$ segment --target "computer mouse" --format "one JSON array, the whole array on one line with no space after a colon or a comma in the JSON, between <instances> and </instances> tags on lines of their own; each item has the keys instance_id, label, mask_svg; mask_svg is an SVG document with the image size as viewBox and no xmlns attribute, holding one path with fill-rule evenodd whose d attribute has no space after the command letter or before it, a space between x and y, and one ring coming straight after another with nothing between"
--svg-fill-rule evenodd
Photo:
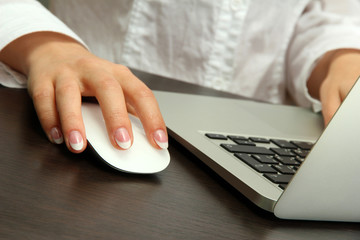
<instances>
[{"instance_id":1,"label":"computer mouse","mask_svg":"<svg viewBox=\"0 0 360 240\"><path fill-rule=\"evenodd\" d=\"M96 103L88 103L86 102L82 104L82 114L85 126L87 139L91 146L105 163L118 170L130 173L143 174L151 174L159 172L165 169L170 164L170 156L167 149L156 149L147 140L141 121L136 117L130 114L129 117L132 125L133 135L133 144L129 150L121 150L117 149L112 145L108 136L105 123L100 106Z\"/></svg>"}]
</instances>

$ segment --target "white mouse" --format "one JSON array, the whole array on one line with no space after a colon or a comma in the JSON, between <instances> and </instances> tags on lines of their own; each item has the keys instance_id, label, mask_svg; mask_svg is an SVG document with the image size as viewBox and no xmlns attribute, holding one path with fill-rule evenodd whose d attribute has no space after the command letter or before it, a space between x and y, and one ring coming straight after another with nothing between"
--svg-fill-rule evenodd
<instances>
[{"instance_id":1,"label":"white mouse","mask_svg":"<svg viewBox=\"0 0 360 240\"><path fill-rule=\"evenodd\" d=\"M154 148L147 140L143 127L139 119L129 114L132 125L133 135L134 138L132 147L127 150L120 150L115 148L110 142L101 110L99 105L94 103L82 103L82 113L86 131L87 140L100 157L110 166L118 170L130 173L147 174L157 173L165 169L170 164L170 156L167 149L162 149L162 150Z\"/></svg>"}]
</instances>

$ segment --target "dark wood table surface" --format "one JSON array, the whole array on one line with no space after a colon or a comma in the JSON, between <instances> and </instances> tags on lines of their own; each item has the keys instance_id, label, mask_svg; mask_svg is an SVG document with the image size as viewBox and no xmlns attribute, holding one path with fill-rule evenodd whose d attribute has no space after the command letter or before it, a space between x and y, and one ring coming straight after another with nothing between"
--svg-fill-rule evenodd
<instances>
[{"instance_id":1,"label":"dark wood table surface","mask_svg":"<svg viewBox=\"0 0 360 240\"><path fill-rule=\"evenodd\" d=\"M44 135L26 91L0 87L0 239L184 239L343 239L360 239L360 224L354 223L291 221L277 219L272 214L259 209L241 195L178 143L170 138L171 163L166 170L158 174L146 176L126 174L111 169L100 161L94 153L88 150L81 154L72 154L63 146L51 144ZM230 95L140 72L133 71L153 89L226 96Z\"/></svg>"}]
</instances>

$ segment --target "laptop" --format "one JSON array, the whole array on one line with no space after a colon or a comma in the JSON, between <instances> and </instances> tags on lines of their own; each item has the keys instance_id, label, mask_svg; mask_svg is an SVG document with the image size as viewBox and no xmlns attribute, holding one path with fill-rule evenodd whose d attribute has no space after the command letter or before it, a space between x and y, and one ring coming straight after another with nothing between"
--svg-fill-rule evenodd
<instances>
[{"instance_id":1,"label":"laptop","mask_svg":"<svg viewBox=\"0 0 360 240\"><path fill-rule=\"evenodd\" d=\"M294 106L278 105L245 100L205 96L159 91L154 91L170 134L176 140L193 153L208 166L255 204L263 209L272 212L279 218L285 219L360 222L360 82L358 80L326 128L324 128L321 114L313 112L309 109Z\"/></svg>"}]
</instances>

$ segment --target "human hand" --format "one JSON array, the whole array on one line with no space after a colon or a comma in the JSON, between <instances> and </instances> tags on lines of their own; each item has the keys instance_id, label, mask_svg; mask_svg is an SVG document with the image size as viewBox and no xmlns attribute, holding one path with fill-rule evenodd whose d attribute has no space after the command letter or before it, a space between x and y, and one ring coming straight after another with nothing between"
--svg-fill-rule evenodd
<instances>
[{"instance_id":1,"label":"human hand","mask_svg":"<svg viewBox=\"0 0 360 240\"><path fill-rule=\"evenodd\" d=\"M0 61L21 72L28 76L28 90L33 102L42 127L51 142L58 143L65 142L69 150L76 153L82 152L86 147L86 136L81 114L81 102L82 96L95 96L101 106L109 137L113 146L120 149L126 149L130 147L133 139L131 124L128 118L127 111L137 115L142 122L149 142L156 148L167 148L168 140L165 125L155 98L150 89L142 82L133 75L129 69L121 65L112 63L103 59L99 58L92 54L76 41L66 36L55 33L41 32L24 36L12 42L0 52Z\"/></svg>"},{"instance_id":2,"label":"human hand","mask_svg":"<svg viewBox=\"0 0 360 240\"><path fill-rule=\"evenodd\" d=\"M360 51L352 49L340 49L342 50L337 50L327 53L318 63L309 79L308 84L309 93L314 97L320 100L322 104L322 112L325 125L327 125L336 111L343 101L360 75Z\"/></svg>"}]
</instances>

